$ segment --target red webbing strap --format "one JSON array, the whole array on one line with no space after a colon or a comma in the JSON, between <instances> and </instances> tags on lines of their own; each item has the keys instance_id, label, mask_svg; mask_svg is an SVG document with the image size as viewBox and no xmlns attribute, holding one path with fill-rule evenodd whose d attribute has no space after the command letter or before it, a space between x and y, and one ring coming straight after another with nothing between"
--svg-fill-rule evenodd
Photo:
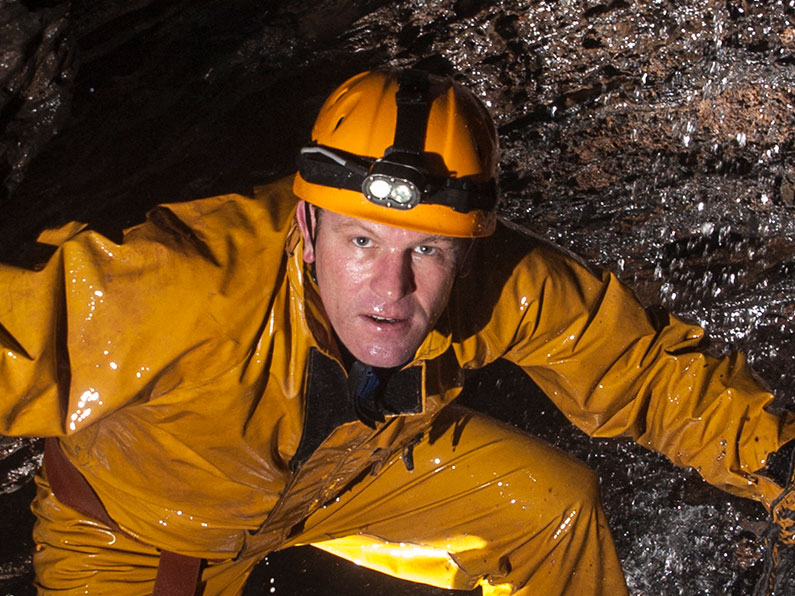
<instances>
[{"instance_id":1,"label":"red webbing strap","mask_svg":"<svg viewBox=\"0 0 795 596\"><path fill-rule=\"evenodd\" d=\"M153 596L195 596L199 581L202 559L178 554L168 551L161 551L159 564L153 592Z\"/></svg>"},{"instance_id":2,"label":"red webbing strap","mask_svg":"<svg viewBox=\"0 0 795 596\"><path fill-rule=\"evenodd\" d=\"M46 473L52 492L60 502L71 507L95 520L99 521L116 531L120 531L119 527L110 517L99 498L77 468L68 460L63 452L57 439L51 437L45 439L44 456L44 464Z\"/></svg>"},{"instance_id":3,"label":"red webbing strap","mask_svg":"<svg viewBox=\"0 0 795 596\"><path fill-rule=\"evenodd\" d=\"M110 517L99 498L80 472L68 459L63 452L57 438L45 438L44 464L51 491L60 502L95 520L99 521L115 531L124 533ZM202 559L178 554L165 550L161 552L154 587L153 596L195 596L199 581Z\"/></svg>"}]
</instances>

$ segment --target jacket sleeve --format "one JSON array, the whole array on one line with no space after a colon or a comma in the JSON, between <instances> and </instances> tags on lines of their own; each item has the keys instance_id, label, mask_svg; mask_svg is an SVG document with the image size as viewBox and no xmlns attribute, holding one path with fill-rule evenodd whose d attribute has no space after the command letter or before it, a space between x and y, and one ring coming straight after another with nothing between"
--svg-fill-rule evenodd
<instances>
[{"instance_id":1,"label":"jacket sleeve","mask_svg":"<svg viewBox=\"0 0 795 596\"><path fill-rule=\"evenodd\" d=\"M53 436L72 434L126 405L164 396L176 385L207 379L229 364L212 352L219 339L238 331L220 322L239 309L252 285L234 282L246 276L246 250L251 259L259 258L250 247L268 248L250 240L263 222L255 221L247 201L216 197L190 203L155 208L145 223L127 231L123 242L119 245L91 231L82 231L61 243L42 269L35 271L0 265L0 435Z\"/></svg>"},{"instance_id":2,"label":"jacket sleeve","mask_svg":"<svg viewBox=\"0 0 795 596\"><path fill-rule=\"evenodd\" d=\"M480 341L470 341L469 358L488 360L501 356L521 366L574 424L594 437L630 436L642 445L663 453L678 465L695 467L707 481L729 492L759 500L768 507L782 489L758 472L765 464L768 455L795 436L795 425L791 413L780 417L768 412L773 397L759 382L741 355L733 354L717 359L703 350L704 331L662 311L653 314L642 307L632 292L612 274L594 275L575 258L540 241L514 238L522 254L508 275L491 286L500 287L491 318L476 335ZM475 282L482 288L491 285L484 279Z\"/></svg>"}]
</instances>

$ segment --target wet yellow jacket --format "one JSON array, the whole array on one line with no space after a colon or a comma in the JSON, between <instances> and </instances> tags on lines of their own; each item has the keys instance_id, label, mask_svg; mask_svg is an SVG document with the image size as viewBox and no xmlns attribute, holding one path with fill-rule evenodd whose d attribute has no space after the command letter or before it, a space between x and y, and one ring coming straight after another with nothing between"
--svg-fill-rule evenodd
<instances>
[{"instance_id":1,"label":"wet yellow jacket","mask_svg":"<svg viewBox=\"0 0 795 596\"><path fill-rule=\"evenodd\" d=\"M146 222L127 231L120 245L76 225L45 234L42 239L60 246L40 271L0 267L0 434L61 437L63 449L100 496L112 518L128 533L160 548L201 557L225 558L247 549L269 550L281 543L291 527L368 466L376 466L426 428L436 412L460 393L466 371L503 357L521 366L576 426L597 437L625 435L668 456L677 464L696 467L713 485L769 504L782 490L757 472L770 452L795 436L795 424L765 411L773 396L760 387L740 355L716 360L697 350L703 330L670 317L653 321L626 287L611 275L595 276L571 255L504 223L493 237L480 241L474 272L457 281L447 309L405 370L419 385L418 402L372 429L358 421L343 422L298 465L290 465L301 441L305 421L307 368L324 369L326 377L344 379L314 285L304 275L299 235L293 225L295 200L289 179L258 189L252 198L230 195L155 208Z\"/></svg>"}]
</instances>

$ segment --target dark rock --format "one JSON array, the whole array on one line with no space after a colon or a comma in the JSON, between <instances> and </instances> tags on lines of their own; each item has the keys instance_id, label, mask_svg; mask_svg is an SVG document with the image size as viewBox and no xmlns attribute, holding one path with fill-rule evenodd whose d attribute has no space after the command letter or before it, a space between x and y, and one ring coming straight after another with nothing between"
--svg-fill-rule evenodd
<instances>
[{"instance_id":1,"label":"dark rock","mask_svg":"<svg viewBox=\"0 0 795 596\"><path fill-rule=\"evenodd\" d=\"M156 203L240 190L293 171L293 154L307 139L312 117L327 92L342 79L362 69L385 65L419 65L437 73L454 74L484 98L497 120L503 154L503 214L627 279L646 302L659 303L707 327L718 353L732 345L744 351L765 381L776 390L779 410L795 406L795 302L795 128L791 124L795 96L795 12L785 0L762 2L696 0L692 2L460 0L425 3L379 0L258 2L125 0L0 1L0 172L14 192L4 201L0 253L6 261L38 258L28 242L44 227L79 218L114 238ZM633 594L748 594L762 573L764 514L761 508L706 488L693 471L677 470L665 460L628 442L591 440L572 428L518 372L498 365L474 379L464 399L553 442L595 466L603 479L606 507ZM270 568L260 568L252 593L265 593L269 579L282 578L279 593L289 595L290 576L297 568L311 591L313 577L339 565L305 551L273 557ZM8 543L2 569L14 568L7 582L24 582L29 565L29 522ZM24 473L7 486L24 485L1 499L10 515L28 516L20 494L31 489ZM36 458L28 453L0 462L6 477ZM362 571L353 581L382 588L377 578ZM402 584L389 593L427 594Z\"/></svg>"},{"instance_id":2,"label":"dark rock","mask_svg":"<svg viewBox=\"0 0 795 596\"><path fill-rule=\"evenodd\" d=\"M25 170L32 159L63 124L70 110L73 80L76 67L74 59L74 39L70 32L70 22L63 6L50 7L46 4L33 12L21 2L7 1L0 4L0 178L4 182L0 192L0 202L6 193L14 190L22 181Z\"/></svg>"}]
</instances>

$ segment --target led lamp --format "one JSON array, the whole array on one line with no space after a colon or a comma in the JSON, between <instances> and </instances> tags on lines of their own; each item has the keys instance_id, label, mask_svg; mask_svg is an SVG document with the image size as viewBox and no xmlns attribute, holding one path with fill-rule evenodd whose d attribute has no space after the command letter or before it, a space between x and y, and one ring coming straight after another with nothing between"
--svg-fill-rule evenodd
<instances>
[{"instance_id":1,"label":"led lamp","mask_svg":"<svg viewBox=\"0 0 795 596\"><path fill-rule=\"evenodd\" d=\"M406 178L372 171L363 181L362 190L367 199L374 203L395 209L410 209L419 204L423 193L417 183ZM405 170L414 177L420 177L418 171L400 164L388 164L393 169L399 168ZM382 167L388 162L381 162Z\"/></svg>"}]
</instances>

